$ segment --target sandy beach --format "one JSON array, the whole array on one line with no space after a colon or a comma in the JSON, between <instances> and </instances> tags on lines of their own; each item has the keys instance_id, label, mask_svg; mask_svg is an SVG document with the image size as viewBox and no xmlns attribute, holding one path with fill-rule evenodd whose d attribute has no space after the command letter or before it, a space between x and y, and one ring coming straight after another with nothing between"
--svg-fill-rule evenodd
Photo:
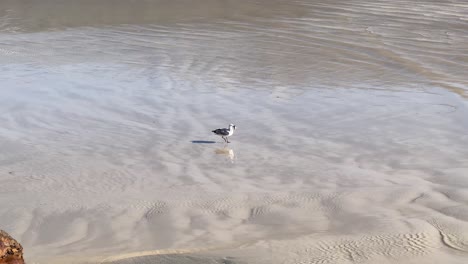
<instances>
[{"instance_id":1,"label":"sandy beach","mask_svg":"<svg viewBox=\"0 0 468 264\"><path fill-rule=\"evenodd\" d=\"M405 264L467 263L468 255L468 4L464 1L398 1L342 0L260 1L66 0L20 1L4 0L0 5L0 227L22 244L27 264L206 264L396 263ZM213 129L233 123L238 127L229 145L211 133Z\"/></svg>"}]
</instances>

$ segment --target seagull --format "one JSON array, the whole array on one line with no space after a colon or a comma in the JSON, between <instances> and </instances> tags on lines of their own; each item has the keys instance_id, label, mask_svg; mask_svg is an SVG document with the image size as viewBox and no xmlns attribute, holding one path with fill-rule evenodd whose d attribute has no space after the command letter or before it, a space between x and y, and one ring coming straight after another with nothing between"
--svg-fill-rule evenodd
<instances>
[{"instance_id":1,"label":"seagull","mask_svg":"<svg viewBox=\"0 0 468 264\"><path fill-rule=\"evenodd\" d=\"M212 132L217 135L222 137L226 143L230 143L227 138L228 137L233 135L234 131L236 128L236 126L230 123L229 128L221 128L213 130Z\"/></svg>"}]
</instances>

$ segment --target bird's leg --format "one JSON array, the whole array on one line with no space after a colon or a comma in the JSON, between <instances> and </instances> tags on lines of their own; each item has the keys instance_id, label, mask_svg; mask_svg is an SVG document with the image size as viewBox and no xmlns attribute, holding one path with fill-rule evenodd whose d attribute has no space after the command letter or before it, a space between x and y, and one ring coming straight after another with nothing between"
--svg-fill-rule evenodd
<instances>
[{"instance_id":1,"label":"bird's leg","mask_svg":"<svg viewBox=\"0 0 468 264\"><path fill-rule=\"evenodd\" d=\"M225 137L223 135L222 137L225 142L227 142Z\"/></svg>"},{"instance_id":2,"label":"bird's leg","mask_svg":"<svg viewBox=\"0 0 468 264\"><path fill-rule=\"evenodd\" d=\"M229 143L231 142L226 138L226 142Z\"/></svg>"}]
</instances>

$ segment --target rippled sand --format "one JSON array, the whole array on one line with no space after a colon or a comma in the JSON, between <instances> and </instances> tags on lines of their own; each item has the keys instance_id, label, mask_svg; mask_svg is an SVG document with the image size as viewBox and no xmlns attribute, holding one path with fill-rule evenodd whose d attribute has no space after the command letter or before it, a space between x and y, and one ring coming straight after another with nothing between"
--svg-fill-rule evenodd
<instances>
[{"instance_id":1,"label":"rippled sand","mask_svg":"<svg viewBox=\"0 0 468 264\"><path fill-rule=\"evenodd\" d=\"M0 227L22 242L28 263L321 263L465 263L468 256L468 67L468 4L463 1L220 1L29 0L0 2ZM229 145L210 133L212 129L234 122L238 128Z\"/></svg>"}]
</instances>

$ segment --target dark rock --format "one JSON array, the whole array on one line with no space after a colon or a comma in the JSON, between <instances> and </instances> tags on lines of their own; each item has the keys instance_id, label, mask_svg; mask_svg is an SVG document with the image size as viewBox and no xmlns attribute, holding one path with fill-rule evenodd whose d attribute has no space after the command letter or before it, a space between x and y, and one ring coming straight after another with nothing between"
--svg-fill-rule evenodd
<instances>
[{"instance_id":1,"label":"dark rock","mask_svg":"<svg viewBox=\"0 0 468 264\"><path fill-rule=\"evenodd\" d=\"M0 230L0 264L24 264L23 253L23 249L21 245L14 239L12 237L2 230Z\"/></svg>"}]
</instances>

